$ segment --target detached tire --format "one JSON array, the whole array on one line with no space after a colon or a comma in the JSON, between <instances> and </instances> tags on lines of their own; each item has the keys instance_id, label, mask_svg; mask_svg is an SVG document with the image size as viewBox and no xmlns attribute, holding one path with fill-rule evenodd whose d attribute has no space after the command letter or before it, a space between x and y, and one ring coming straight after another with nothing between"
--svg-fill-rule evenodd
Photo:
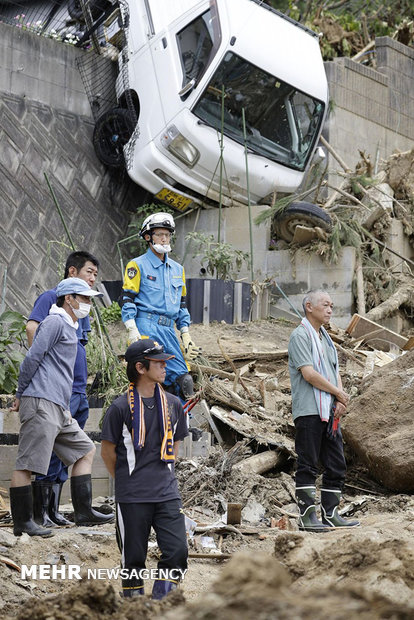
<instances>
[{"instance_id":1,"label":"detached tire","mask_svg":"<svg viewBox=\"0 0 414 620\"><path fill-rule=\"evenodd\" d=\"M332 221L329 215L321 208L314 204L306 202L292 202L281 214L275 217L274 226L279 238L289 242L293 239L295 229L297 225L301 225L311 227L317 226L329 232L332 226Z\"/></svg>"},{"instance_id":2,"label":"detached tire","mask_svg":"<svg viewBox=\"0 0 414 620\"><path fill-rule=\"evenodd\" d=\"M105 165L112 168L121 168L125 167L125 163L123 149L124 145L129 141L136 127L136 121L133 114L129 110L122 108L114 108L100 116L95 125L93 136L93 143L96 154L99 160Z\"/></svg>"}]
</instances>

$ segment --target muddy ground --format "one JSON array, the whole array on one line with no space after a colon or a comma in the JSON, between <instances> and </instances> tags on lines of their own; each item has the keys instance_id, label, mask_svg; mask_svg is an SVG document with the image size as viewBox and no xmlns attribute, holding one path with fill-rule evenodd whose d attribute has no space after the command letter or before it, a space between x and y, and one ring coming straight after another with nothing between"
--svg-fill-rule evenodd
<instances>
[{"instance_id":1,"label":"muddy ground","mask_svg":"<svg viewBox=\"0 0 414 620\"><path fill-rule=\"evenodd\" d=\"M11 527L0 527L0 613L2 617L37 620L55 619L142 618L285 618L414 618L414 497L409 494L394 494L377 484L352 453L347 450L349 467L344 503L348 515L360 520L361 527L347 530L335 530L322 535L298 532L296 523L294 498L293 461L287 457L280 468L261 475L244 475L223 467L224 454L220 448L215 447L206 459L196 458L182 461L177 468L186 514L204 527L215 524L216 530L198 531L190 542L190 553L207 552L203 535L212 538L217 552L229 555L231 559L206 559L190 558L188 572L181 588L160 605L146 597L132 602L124 601L119 597L120 583L115 580L21 580L19 571L8 565L10 559L18 565L47 564L62 566L80 565L82 574L86 578L88 569L119 567L114 525L85 528L56 528L54 537L46 539L13 536ZM248 351L267 352L286 348L293 325L278 320L239 325L192 326L193 338L211 359L218 353L217 336L230 356ZM219 528L227 502L239 502L250 510L239 527L228 533ZM283 360L255 366L262 372L264 367L268 375L279 377L279 387L283 392ZM153 540L149 554L148 568L156 567L157 549ZM238 459L250 454L253 448L251 443L241 441ZM349 385L356 380L351 373L345 373ZM150 593L152 583L148 580L145 592ZM286 419L287 434L292 432Z\"/></svg>"}]
</instances>

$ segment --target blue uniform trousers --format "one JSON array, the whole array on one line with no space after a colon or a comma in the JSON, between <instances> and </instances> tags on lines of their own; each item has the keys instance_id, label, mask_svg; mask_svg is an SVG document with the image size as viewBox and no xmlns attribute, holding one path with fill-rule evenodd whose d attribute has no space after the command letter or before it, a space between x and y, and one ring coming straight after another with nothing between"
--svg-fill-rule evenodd
<instances>
[{"instance_id":1,"label":"blue uniform trousers","mask_svg":"<svg viewBox=\"0 0 414 620\"><path fill-rule=\"evenodd\" d=\"M182 375L187 374L189 370L183 356L174 326L174 321L171 319L171 325L169 326L159 324L160 317L158 315L149 313L148 316L141 316L148 313L139 313L142 314L136 320L137 327L141 335L149 337L155 340L164 346L165 353L175 355L175 358L167 361L165 385L169 386L175 383L176 379Z\"/></svg>"}]
</instances>

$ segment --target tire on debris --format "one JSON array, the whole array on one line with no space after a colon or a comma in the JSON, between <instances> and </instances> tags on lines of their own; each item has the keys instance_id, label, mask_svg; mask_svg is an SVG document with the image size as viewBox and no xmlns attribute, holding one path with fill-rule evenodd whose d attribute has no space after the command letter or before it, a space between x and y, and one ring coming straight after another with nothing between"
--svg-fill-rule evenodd
<instances>
[{"instance_id":1,"label":"tire on debris","mask_svg":"<svg viewBox=\"0 0 414 620\"><path fill-rule=\"evenodd\" d=\"M95 125L93 136L93 143L97 157L106 166L119 169L125 167L125 162L123 150L124 145L129 141L135 129L136 125L135 115L129 110L122 108L115 108L99 116Z\"/></svg>"},{"instance_id":2,"label":"tire on debris","mask_svg":"<svg viewBox=\"0 0 414 620\"><path fill-rule=\"evenodd\" d=\"M332 221L328 213L318 206L311 202L292 202L288 207L275 217L273 225L276 232L279 238L289 242L293 241L294 232L297 225L301 225L311 227L317 226L326 231L330 231L332 226Z\"/></svg>"}]
</instances>

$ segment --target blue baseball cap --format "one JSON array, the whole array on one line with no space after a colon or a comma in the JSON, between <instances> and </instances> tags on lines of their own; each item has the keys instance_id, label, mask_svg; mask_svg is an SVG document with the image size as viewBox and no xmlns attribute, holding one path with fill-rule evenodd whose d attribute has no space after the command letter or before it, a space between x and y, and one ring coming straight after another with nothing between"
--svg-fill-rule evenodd
<instances>
[{"instance_id":1,"label":"blue baseball cap","mask_svg":"<svg viewBox=\"0 0 414 620\"><path fill-rule=\"evenodd\" d=\"M56 294L58 298L70 294L77 294L85 296L93 297L98 296L103 296L103 294L90 288L87 282L82 279L74 277L70 277L60 281L56 288Z\"/></svg>"}]
</instances>

